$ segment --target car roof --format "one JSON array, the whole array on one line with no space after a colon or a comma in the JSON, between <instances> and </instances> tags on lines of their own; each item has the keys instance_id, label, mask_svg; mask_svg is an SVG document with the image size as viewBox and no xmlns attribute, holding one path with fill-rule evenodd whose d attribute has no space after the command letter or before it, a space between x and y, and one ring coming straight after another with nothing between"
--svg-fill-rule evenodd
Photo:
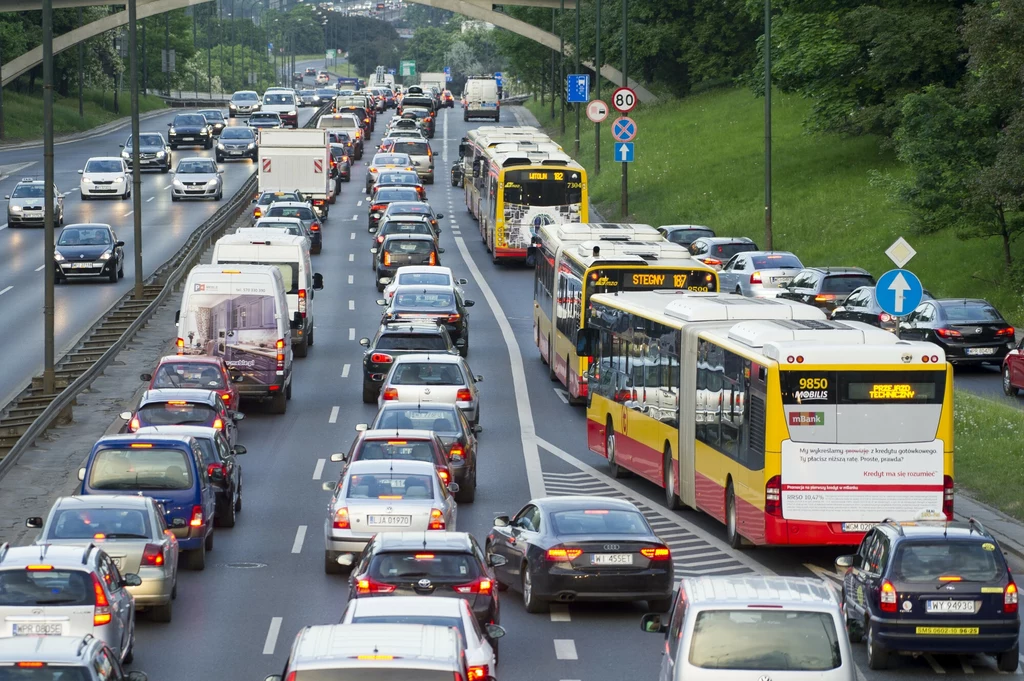
<instances>
[{"instance_id":1,"label":"car roof","mask_svg":"<svg viewBox=\"0 0 1024 681\"><path fill-rule=\"evenodd\" d=\"M771 607L788 606L803 609L829 609L838 605L834 592L825 582L817 578L768 576L722 577L703 576L696 578L684 578L681 587L685 592L687 601L692 605L703 605L745 607L757 604Z\"/></svg>"},{"instance_id":2,"label":"car roof","mask_svg":"<svg viewBox=\"0 0 1024 681\"><path fill-rule=\"evenodd\" d=\"M461 364L462 360L461 356L452 355L448 353L433 353L420 352L410 354L395 356L394 363L426 362L442 364Z\"/></svg>"},{"instance_id":3,"label":"car roof","mask_svg":"<svg viewBox=\"0 0 1024 681\"><path fill-rule=\"evenodd\" d=\"M0 664L31 660L64 665L85 662L82 654L96 646L102 645L102 641L90 634L85 636L21 636L0 638Z\"/></svg>"},{"instance_id":4,"label":"car roof","mask_svg":"<svg viewBox=\"0 0 1024 681\"><path fill-rule=\"evenodd\" d=\"M381 460L359 460L350 463L346 470L346 475L361 474L371 474L392 472L404 474L419 474L436 475L433 462L398 459L383 459Z\"/></svg>"},{"instance_id":5,"label":"car roof","mask_svg":"<svg viewBox=\"0 0 1024 681\"><path fill-rule=\"evenodd\" d=\"M862 268L858 267L827 267L815 266L813 267L805 267L804 270L812 270L816 272L823 273L827 276L834 275L844 275L857 274L871 276L869 272Z\"/></svg>"},{"instance_id":6,"label":"car roof","mask_svg":"<svg viewBox=\"0 0 1024 681\"><path fill-rule=\"evenodd\" d=\"M207 364L219 367L224 365L222 357L206 355L166 355L159 359L157 365L158 367L164 364L175 363L192 363Z\"/></svg>"},{"instance_id":7,"label":"car roof","mask_svg":"<svg viewBox=\"0 0 1024 681\"><path fill-rule=\"evenodd\" d=\"M286 200L280 201L273 201L270 205L270 209L276 206L281 207L304 208L310 209L310 205L306 202L302 201Z\"/></svg>"},{"instance_id":8,"label":"car roof","mask_svg":"<svg viewBox=\"0 0 1024 681\"><path fill-rule=\"evenodd\" d=\"M109 224L101 223L75 223L66 225L62 229L62 231L66 230L70 228L90 228L88 229L104 228L109 230L113 228Z\"/></svg>"},{"instance_id":9,"label":"car roof","mask_svg":"<svg viewBox=\"0 0 1024 681\"><path fill-rule=\"evenodd\" d=\"M969 304L972 305L984 305L993 307L989 301L982 299L956 298L945 298L933 301L944 307L948 305L954 305L958 304L965 305Z\"/></svg>"},{"instance_id":10,"label":"car roof","mask_svg":"<svg viewBox=\"0 0 1024 681\"><path fill-rule=\"evenodd\" d=\"M44 185L44 180L25 178L18 181L17 185Z\"/></svg>"},{"instance_id":11,"label":"car roof","mask_svg":"<svg viewBox=\"0 0 1024 681\"><path fill-rule=\"evenodd\" d=\"M181 433L169 433L165 432L158 435L140 435L132 433L126 433L107 435L100 438L93 447L104 446L124 446L128 447L132 444L137 443L151 444L157 446L164 446L185 445L190 447L193 437Z\"/></svg>"},{"instance_id":12,"label":"car roof","mask_svg":"<svg viewBox=\"0 0 1024 681\"><path fill-rule=\"evenodd\" d=\"M98 551L98 547L91 543L85 545L35 544L24 546L8 547L6 552L0 550L0 569L23 568L28 565L39 564L51 565L58 569L71 569L88 570L92 559Z\"/></svg>"},{"instance_id":13,"label":"car roof","mask_svg":"<svg viewBox=\"0 0 1024 681\"><path fill-rule=\"evenodd\" d=\"M377 534L377 547L382 550L420 550L425 549L448 550L469 550L472 546L470 535L465 532L389 532ZM416 462L429 466L433 465L427 462Z\"/></svg>"},{"instance_id":14,"label":"car roof","mask_svg":"<svg viewBox=\"0 0 1024 681\"><path fill-rule=\"evenodd\" d=\"M777 255L790 255L796 257L792 252L776 250L758 250L756 251L747 251L736 254L736 257L748 258L753 257Z\"/></svg>"},{"instance_id":15,"label":"car roof","mask_svg":"<svg viewBox=\"0 0 1024 681\"><path fill-rule=\"evenodd\" d=\"M79 495L60 497L53 503L53 508L67 509L76 507L126 509L147 509L153 501L152 497L125 494L117 495L111 494Z\"/></svg>"},{"instance_id":16,"label":"car roof","mask_svg":"<svg viewBox=\"0 0 1024 681\"><path fill-rule=\"evenodd\" d=\"M376 429L363 431L361 440L389 440L399 438L430 440L433 436L433 431L420 429L398 429L391 428L387 429Z\"/></svg>"},{"instance_id":17,"label":"car roof","mask_svg":"<svg viewBox=\"0 0 1024 681\"><path fill-rule=\"evenodd\" d=\"M671 225L663 225L659 227L668 231L684 230L700 230L715 231L711 228L703 225L687 224L675 224Z\"/></svg>"},{"instance_id":18,"label":"car roof","mask_svg":"<svg viewBox=\"0 0 1024 681\"><path fill-rule=\"evenodd\" d=\"M529 502L549 512L553 512L583 508L617 510L625 510L639 512L634 504L626 500L600 496L573 495L575 496L556 496L533 499Z\"/></svg>"},{"instance_id":19,"label":"car roof","mask_svg":"<svg viewBox=\"0 0 1024 681\"><path fill-rule=\"evenodd\" d=\"M212 405L216 403L217 392L211 390L186 388L158 388L144 391L140 400L139 406L154 403L181 400Z\"/></svg>"},{"instance_id":20,"label":"car roof","mask_svg":"<svg viewBox=\"0 0 1024 681\"><path fill-rule=\"evenodd\" d=\"M164 425L162 426L150 426L140 427L136 432L141 435L148 434L165 434L176 435L174 434L186 435L200 439L213 439L220 432L218 428L187 425Z\"/></svg>"},{"instance_id":21,"label":"car roof","mask_svg":"<svg viewBox=\"0 0 1024 681\"><path fill-rule=\"evenodd\" d=\"M446 266L414 265L406 265L398 268L396 272L396 277L401 274L434 273L442 273L449 276L453 276L450 268Z\"/></svg>"},{"instance_id":22,"label":"car roof","mask_svg":"<svg viewBox=\"0 0 1024 681\"><path fill-rule=\"evenodd\" d=\"M983 542L994 542L995 540L985 529L981 524L975 521L964 522L958 521L924 520L922 521L885 522L874 526L891 535L904 538L936 538L961 540L966 539L976 539Z\"/></svg>"},{"instance_id":23,"label":"car roof","mask_svg":"<svg viewBox=\"0 0 1024 681\"><path fill-rule=\"evenodd\" d=\"M302 226L302 220L296 217L274 216L273 217L265 216L258 219L256 223L251 227L244 227L241 229L251 229L258 228L261 224L267 224L283 222L290 222Z\"/></svg>"},{"instance_id":24,"label":"car roof","mask_svg":"<svg viewBox=\"0 0 1024 681\"><path fill-rule=\"evenodd\" d=\"M97 156L95 157L90 157L86 163L93 161L108 161L106 160L115 161L119 161L123 160L119 157L109 156Z\"/></svg>"},{"instance_id":25,"label":"car roof","mask_svg":"<svg viewBox=\"0 0 1024 681\"><path fill-rule=\"evenodd\" d=\"M724 237L717 236L713 237L702 237L695 240L695 242L699 241L713 245L719 245L737 243L754 243L753 240L747 237Z\"/></svg>"}]
</instances>

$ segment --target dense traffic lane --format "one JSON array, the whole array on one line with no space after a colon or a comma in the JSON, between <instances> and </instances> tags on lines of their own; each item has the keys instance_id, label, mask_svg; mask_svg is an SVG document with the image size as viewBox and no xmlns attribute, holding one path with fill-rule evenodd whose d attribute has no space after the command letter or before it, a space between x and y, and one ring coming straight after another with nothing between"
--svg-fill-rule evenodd
<instances>
[{"instance_id":1,"label":"dense traffic lane","mask_svg":"<svg viewBox=\"0 0 1024 681\"><path fill-rule=\"evenodd\" d=\"M65 225L80 222L109 223L125 245L125 278L116 284L90 280L60 285L56 288L55 341L58 357L71 348L82 334L118 299L133 287L134 265L133 201L113 199L80 200L78 171L90 156L118 156L130 130L128 126L117 131L55 147L55 183L64 196ZM24 388L42 369L43 242L45 234L41 228L7 227L0 229L0 251L6 255L0 278L0 328L8 329L7 358L0 370L0 403L6 403ZM174 175L145 170L141 179L144 247L144 273L146 277L172 256L194 230L220 207L220 201L170 201L170 186ZM42 151L38 148L0 153L0 166L10 167L33 160L33 164L0 181L0 196L9 194L19 179L29 176L42 177ZM222 163L225 198L234 194L255 169L251 161ZM168 125L178 111L170 111L142 122L141 131L166 133ZM174 162L189 156L214 157L214 150L182 147L171 153ZM315 109L300 109L300 125L309 119ZM244 125L244 119L232 119L231 125Z\"/></svg>"}]
</instances>

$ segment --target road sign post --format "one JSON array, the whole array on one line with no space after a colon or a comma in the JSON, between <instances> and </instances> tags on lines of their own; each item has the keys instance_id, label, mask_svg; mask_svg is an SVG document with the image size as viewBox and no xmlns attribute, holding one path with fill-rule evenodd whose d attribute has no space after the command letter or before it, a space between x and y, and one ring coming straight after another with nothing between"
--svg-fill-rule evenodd
<instances>
[{"instance_id":1,"label":"road sign post","mask_svg":"<svg viewBox=\"0 0 1024 681\"><path fill-rule=\"evenodd\" d=\"M892 316L899 317L907 315L919 305L923 297L923 287L918 277L908 270L900 269L895 269L887 272L878 279L875 289L877 302L882 310Z\"/></svg>"}]
</instances>

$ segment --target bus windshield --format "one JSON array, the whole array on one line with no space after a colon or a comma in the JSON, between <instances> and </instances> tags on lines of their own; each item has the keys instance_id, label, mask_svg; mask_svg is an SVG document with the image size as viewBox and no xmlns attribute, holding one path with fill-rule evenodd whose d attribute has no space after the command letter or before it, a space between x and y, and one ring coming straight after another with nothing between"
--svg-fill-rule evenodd
<instances>
[{"instance_id":1,"label":"bus windshield","mask_svg":"<svg viewBox=\"0 0 1024 681\"><path fill-rule=\"evenodd\" d=\"M504 176L503 190L505 203L535 206L559 206L582 203L582 184L579 172L569 170L561 171L524 169L507 171Z\"/></svg>"}]
</instances>

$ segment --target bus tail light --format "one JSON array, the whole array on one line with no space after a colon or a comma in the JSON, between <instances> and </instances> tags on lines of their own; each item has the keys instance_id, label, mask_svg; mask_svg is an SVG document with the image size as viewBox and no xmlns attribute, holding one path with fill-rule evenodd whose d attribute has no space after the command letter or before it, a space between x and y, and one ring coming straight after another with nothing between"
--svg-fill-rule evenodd
<instances>
[{"instance_id":1,"label":"bus tail light","mask_svg":"<svg viewBox=\"0 0 1024 681\"><path fill-rule=\"evenodd\" d=\"M298 310L300 313L302 318L306 318L307 308L307 294L306 289L298 289Z\"/></svg>"},{"instance_id":2,"label":"bus tail light","mask_svg":"<svg viewBox=\"0 0 1024 681\"><path fill-rule=\"evenodd\" d=\"M1014 581L1011 580L1004 590L1004 613L1010 614L1018 612L1018 590Z\"/></svg>"},{"instance_id":3,"label":"bus tail light","mask_svg":"<svg viewBox=\"0 0 1024 681\"><path fill-rule=\"evenodd\" d=\"M781 476L776 475L769 479L765 488L765 514L781 518L782 516L781 489Z\"/></svg>"},{"instance_id":4,"label":"bus tail light","mask_svg":"<svg viewBox=\"0 0 1024 681\"><path fill-rule=\"evenodd\" d=\"M948 521L954 520L954 486L952 476L945 475L943 478L943 505L942 510Z\"/></svg>"},{"instance_id":5,"label":"bus tail light","mask_svg":"<svg viewBox=\"0 0 1024 681\"><path fill-rule=\"evenodd\" d=\"M763 284L761 274L758 270L750 275L749 282L751 284Z\"/></svg>"},{"instance_id":6,"label":"bus tail light","mask_svg":"<svg viewBox=\"0 0 1024 681\"><path fill-rule=\"evenodd\" d=\"M472 394L470 390L466 388L462 388L457 391L456 398L456 402L467 402L472 400Z\"/></svg>"},{"instance_id":7,"label":"bus tail light","mask_svg":"<svg viewBox=\"0 0 1024 681\"><path fill-rule=\"evenodd\" d=\"M897 610L897 595L895 586L888 580L882 583L880 590L880 609L884 612L895 613Z\"/></svg>"}]
</instances>

